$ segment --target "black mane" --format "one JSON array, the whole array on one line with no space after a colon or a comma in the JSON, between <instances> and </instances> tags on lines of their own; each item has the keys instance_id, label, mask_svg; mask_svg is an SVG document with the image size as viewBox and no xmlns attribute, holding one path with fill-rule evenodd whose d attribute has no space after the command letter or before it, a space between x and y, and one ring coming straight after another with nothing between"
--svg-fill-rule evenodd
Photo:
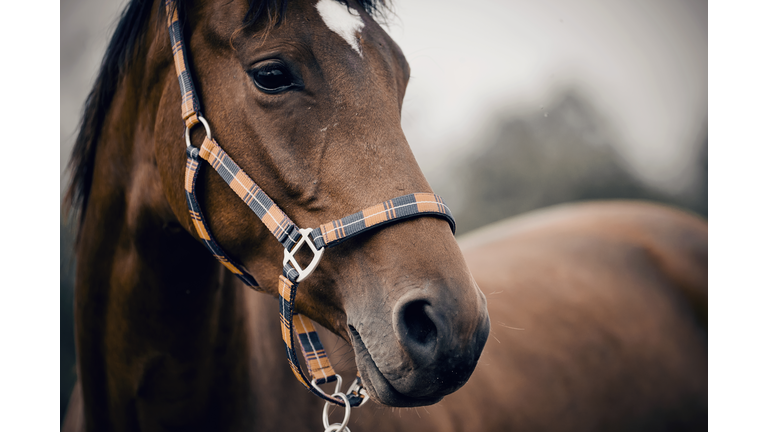
<instances>
[{"instance_id":1,"label":"black mane","mask_svg":"<svg viewBox=\"0 0 768 432\"><path fill-rule=\"evenodd\" d=\"M137 54L136 50L147 31L147 27L152 9L153 0L131 0L124 10L104 56L93 88L86 100L79 130L68 167L71 174L71 181L64 200L64 208L75 212L79 219L78 226L81 226L92 184L96 147L106 114L114 96L120 78L125 74ZM266 16L272 25L278 26L286 10L288 0L250 0L249 9L242 21L245 27L254 25ZM371 16L382 17L382 10L387 7L387 0L356 0ZM182 1L177 4L179 16L183 20L186 2ZM160 1L160 15L165 16L164 1ZM346 4L348 0L337 0ZM161 25L165 26L164 18Z\"/></svg>"}]
</instances>

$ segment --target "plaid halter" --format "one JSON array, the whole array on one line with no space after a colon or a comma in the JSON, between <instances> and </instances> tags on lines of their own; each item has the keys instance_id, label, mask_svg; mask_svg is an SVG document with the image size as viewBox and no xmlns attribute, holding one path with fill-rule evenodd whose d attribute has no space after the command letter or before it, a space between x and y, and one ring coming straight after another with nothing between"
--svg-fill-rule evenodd
<instances>
[{"instance_id":1,"label":"plaid halter","mask_svg":"<svg viewBox=\"0 0 768 432\"><path fill-rule=\"evenodd\" d=\"M428 193L415 193L394 198L314 229L300 229L230 157L213 139L209 126L204 118L189 70L185 48L175 0L166 0L166 14L177 75L182 95L182 117L186 125L187 157L185 176L185 191L189 212L198 235L214 257L249 286L258 287L257 281L242 266L231 259L213 237L205 221L196 194L196 187L201 158L207 161L241 199L260 219L286 250L278 288L282 336L290 365L295 376L307 389L328 402L345 407L344 399L329 395L317 386L336 381L338 377L331 364L310 319L295 312L295 298L299 282L308 276L317 265L325 248L334 246L356 235L376 227L409 218L430 215L446 219L455 233L455 223L450 211L439 196ZM367 399L358 373L357 378L345 395L350 407L358 406ZM306 268L301 268L293 257L305 242L312 251L315 257ZM199 149L191 145L189 138L191 129L202 122L207 136ZM311 380L301 369L294 345L294 331L298 337Z\"/></svg>"}]
</instances>

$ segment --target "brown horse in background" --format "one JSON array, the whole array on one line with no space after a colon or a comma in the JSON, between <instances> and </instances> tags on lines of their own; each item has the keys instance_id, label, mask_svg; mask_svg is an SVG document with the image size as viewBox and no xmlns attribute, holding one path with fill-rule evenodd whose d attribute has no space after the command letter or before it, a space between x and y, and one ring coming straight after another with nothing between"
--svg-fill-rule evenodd
<instances>
[{"instance_id":1,"label":"brown horse in background","mask_svg":"<svg viewBox=\"0 0 768 432\"><path fill-rule=\"evenodd\" d=\"M644 204L595 204L555 210L492 229L489 239L468 238L463 255L446 222L424 216L361 235L327 252L317 271L299 289L296 308L351 345L355 366L345 373L347 383L356 368L375 403L397 407L428 407L393 411L371 403L353 411L352 429L381 430L659 430L703 427L706 421L706 224L688 215ZM64 430L319 430L322 403L296 382L284 356L277 315L276 280L281 268L281 246L218 177L206 166L201 181L201 205L217 241L255 276L264 293L251 291L209 255L200 243L186 208L183 183L185 158L178 111L179 91L161 2L131 1L114 35L86 109L73 157L74 178L69 197L81 209L75 303L78 379L64 424ZM398 47L370 16L377 4L350 1L341 15L322 16L319 7L334 9L333 0L276 2L213 1L188 3L182 8L193 73L210 124L222 146L299 225L311 228L404 193L430 191L400 128L400 111L408 78L408 65ZM266 90L254 76L269 61L290 85ZM194 142L202 141L201 127L192 132ZM344 352L334 352L331 359L344 363ZM489 312L493 329L487 346Z\"/></svg>"}]
</instances>

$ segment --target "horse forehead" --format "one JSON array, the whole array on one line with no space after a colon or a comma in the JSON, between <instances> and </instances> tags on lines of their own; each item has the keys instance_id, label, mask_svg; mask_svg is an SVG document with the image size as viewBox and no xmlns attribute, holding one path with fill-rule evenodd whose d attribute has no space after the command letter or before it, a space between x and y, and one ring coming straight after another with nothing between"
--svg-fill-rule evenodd
<instances>
[{"instance_id":1,"label":"horse forehead","mask_svg":"<svg viewBox=\"0 0 768 432\"><path fill-rule=\"evenodd\" d=\"M383 29L367 18L359 5L351 3L348 5L339 0L315 0L303 1L289 0L288 11L301 15L299 19L293 19L285 23L284 32L295 38L304 35L303 39L311 48L318 48L318 44L330 49L338 58L352 59L342 54L344 50L349 50L359 55L358 59L365 63L370 60L369 56L385 52L389 53L392 48L392 43L386 35ZM376 54L369 52L367 56L361 42L365 39L372 43L368 43L367 48L373 48L380 52ZM323 55L313 49L316 55Z\"/></svg>"},{"instance_id":2,"label":"horse forehead","mask_svg":"<svg viewBox=\"0 0 768 432\"><path fill-rule=\"evenodd\" d=\"M358 37L358 35L365 26L364 22L358 11L343 4L336 0L319 0L315 6L324 24L332 31L337 34L349 44L352 49L362 56L362 52Z\"/></svg>"},{"instance_id":3,"label":"horse forehead","mask_svg":"<svg viewBox=\"0 0 768 432\"><path fill-rule=\"evenodd\" d=\"M339 0L287 0L287 15L282 17L282 22L275 28L270 27L259 29L255 34L243 33L242 21L249 7L249 0L214 0L206 3L202 16L206 22L206 38L213 41L218 45L227 46L239 45L235 39L241 39L247 44L263 42L268 38L288 38L307 45L310 49L320 41L327 46L333 45L335 50L344 49L352 50L362 58L364 54L361 39L364 33L370 38L380 42L388 39L381 34L383 30L377 25L367 25L360 7L355 4L346 4ZM389 48L389 43L377 44Z\"/></svg>"}]
</instances>

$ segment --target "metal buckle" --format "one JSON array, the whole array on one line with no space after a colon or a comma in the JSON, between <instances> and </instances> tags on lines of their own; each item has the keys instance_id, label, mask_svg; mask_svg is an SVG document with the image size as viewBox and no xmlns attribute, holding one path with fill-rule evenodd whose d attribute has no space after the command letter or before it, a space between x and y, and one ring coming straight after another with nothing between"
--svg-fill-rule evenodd
<instances>
[{"instance_id":1,"label":"metal buckle","mask_svg":"<svg viewBox=\"0 0 768 432\"><path fill-rule=\"evenodd\" d=\"M354 395L359 396L363 399L360 404L356 407L362 407L370 398L368 393L362 385L362 381L360 377L356 377L352 384L347 391L347 395Z\"/></svg>"},{"instance_id":2,"label":"metal buckle","mask_svg":"<svg viewBox=\"0 0 768 432\"><path fill-rule=\"evenodd\" d=\"M205 129L207 137L210 141L212 138L211 130L207 121L203 117L202 115L198 115L198 119L203 125ZM188 148L192 146L191 142L190 135L191 128L187 127L185 130L185 140ZM194 124L192 128L195 126Z\"/></svg>"},{"instance_id":3,"label":"metal buckle","mask_svg":"<svg viewBox=\"0 0 768 432\"><path fill-rule=\"evenodd\" d=\"M325 248L317 249L309 235L312 231L311 227L303 229L299 229L301 236L292 250L285 249L284 252L283 266L290 262L299 275L296 282L300 282L310 275L315 269L319 263ZM312 260L306 268L302 269L296 260L294 256L305 242L307 244L314 255Z\"/></svg>"}]
</instances>

